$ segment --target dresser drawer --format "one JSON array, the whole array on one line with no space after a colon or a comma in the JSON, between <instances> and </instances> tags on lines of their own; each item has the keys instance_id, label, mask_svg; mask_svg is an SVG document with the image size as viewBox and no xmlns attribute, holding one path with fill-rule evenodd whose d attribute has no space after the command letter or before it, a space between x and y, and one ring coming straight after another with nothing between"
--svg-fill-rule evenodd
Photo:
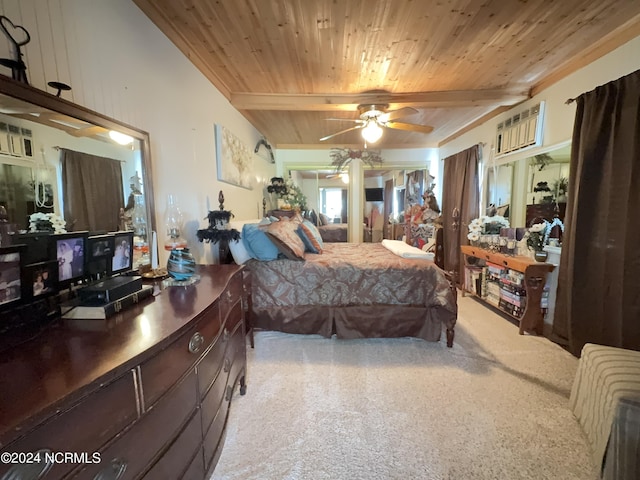
<instances>
[{"instance_id":1,"label":"dresser drawer","mask_svg":"<svg viewBox=\"0 0 640 480\"><path fill-rule=\"evenodd\" d=\"M195 372L191 372L148 411L131 428L120 435L108 446L101 453L101 463L89 466L79 473L75 478L83 480L92 480L100 472L114 471L114 465L120 465L124 467L124 474L117 479L122 480L137 478L149 465L157 454L165 449L173 440L176 434L196 409L196 391L197 387Z\"/></svg>"},{"instance_id":2,"label":"dresser drawer","mask_svg":"<svg viewBox=\"0 0 640 480\"><path fill-rule=\"evenodd\" d=\"M141 365L141 379L143 390L143 397L145 409L149 407L188 370L195 364L218 334L220 328L218 303L215 303L204 312L202 317L183 335L169 346Z\"/></svg>"},{"instance_id":3,"label":"dresser drawer","mask_svg":"<svg viewBox=\"0 0 640 480\"><path fill-rule=\"evenodd\" d=\"M192 460L187 470L183 476L181 480L201 480L208 477L204 476L204 467L203 454L202 447L200 446L195 456Z\"/></svg>"},{"instance_id":4,"label":"dresser drawer","mask_svg":"<svg viewBox=\"0 0 640 480\"><path fill-rule=\"evenodd\" d=\"M203 432L207 432L212 422L225 399L226 388L229 370L221 369L212 386L204 395L204 397L201 402Z\"/></svg>"},{"instance_id":5,"label":"dresser drawer","mask_svg":"<svg viewBox=\"0 0 640 480\"><path fill-rule=\"evenodd\" d=\"M221 450L223 443L223 433L226 422L229 405L229 401L223 401L209 429L205 435L203 445L205 467L208 472L213 468L212 461L217 450Z\"/></svg>"},{"instance_id":6,"label":"dresser drawer","mask_svg":"<svg viewBox=\"0 0 640 480\"><path fill-rule=\"evenodd\" d=\"M231 333L225 326L215 342L202 358L197 367L199 388L200 396L203 397L210 387L212 383L217 377L219 372L224 368L225 362L225 353L228 347L231 337Z\"/></svg>"},{"instance_id":7,"label":"dresser drawer","mask_svg":"<svg viewBox=\"0 0 640 480\"><path fill-rule=\"evenodd\" d=\"M246 341L241 328L238 328L232 336L229 349L228 358L231 364L228 379L228 384L232 389L235 387L235 383L246 368Z\"/></svg>"},{"instance_id":8,"label":"dresser drawer","mask_svg":"<svg viewBox=\"0 0 640 480\"><path fill-rule=\"evenodd\" d=\"M136 420L138 416L133 376L130 372L84 398L77 404L48 420L22 438L2 450L9 452L32 452L42 449L47 449L53 452L87 452L89 457L118 433ZM74 463L55 463L46 478L60 477L78 466ZM11 466L0 463L0 474L5 473Z\"/></svg>"},{"instance_id":9,"label":"dresser drawer","mask_svg":"<svg viewBox=\"0 0 640 480\"><path fill-rule=\"evenodd\" d=\"M200 467L199 476L195 478L203 479L204 471L202 460L202 451L201 449L202 437L200 410L196 410L193 416L185 428L174 442L159 460L143 478L145 480L173 480L181 478L184 471L192 467L191 460L195 455L199 455L200 459Z\"/></svg>"},{"instance_id":10,"label":"dresser drawer","mask_svg":"<svg viewBox=\"0 0 640 480\"><path fill-rule=\"evenodd\" d=\"M243 295L243 281L242 272L237 272L229 281L227 288L222 294L220 298L220 317L223 324L229 312L232 309L236 302L241 302Z\"/></svg>"}]
</instances>

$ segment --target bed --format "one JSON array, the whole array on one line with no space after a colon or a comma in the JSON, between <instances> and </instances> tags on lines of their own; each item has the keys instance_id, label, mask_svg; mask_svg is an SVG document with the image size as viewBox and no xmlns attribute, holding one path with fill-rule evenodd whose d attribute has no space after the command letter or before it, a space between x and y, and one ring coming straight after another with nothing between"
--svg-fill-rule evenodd
<instances>
[{"instance_id":1,"label":"bed","mask_svg":"<svg viewBox=\"0 0 640 480\"><path fill-rule=\"evenodd\" d=\"M347 242L347 237L348 223L329 223L329 224L318 226L318 229L324 242Z\"/></svg>"},{"instance_id":2,"label":"bed","mask_svg":"<svg viewBox=\"0 0 640 480\"><path fill-rule=\"evenodd\" d=\"M305 254L304 261L282 258L270 261L251 259L245 262L250 274L249 322L256 328L300 334L319 334L329 338L335 334L337 338L414 337L430 341L440 341L442 330L446 331L447 346L452 347L457 314L456 291L450 278L430 260L403 257L396 255L379 243L325 243L323 254Z\"/></svg>"}]
</instances>

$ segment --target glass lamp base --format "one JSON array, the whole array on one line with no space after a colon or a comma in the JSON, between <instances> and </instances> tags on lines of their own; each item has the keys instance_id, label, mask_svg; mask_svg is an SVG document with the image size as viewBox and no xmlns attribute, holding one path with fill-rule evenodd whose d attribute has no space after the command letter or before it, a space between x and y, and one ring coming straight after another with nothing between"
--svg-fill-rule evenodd
<instances>
[{"instance_id":1,"label":"glass lamp base","mask_svg":"<svg viewBox=\"0 0 640 480\"><path fill-rule=\"evenodd\" d=\"M162 289L171 286L186 286L194 284L200 280L200 275L196 274L188 278L183 280L179 280L175 278L170 277L162 281Z\"/></svg>"}]
</instances>

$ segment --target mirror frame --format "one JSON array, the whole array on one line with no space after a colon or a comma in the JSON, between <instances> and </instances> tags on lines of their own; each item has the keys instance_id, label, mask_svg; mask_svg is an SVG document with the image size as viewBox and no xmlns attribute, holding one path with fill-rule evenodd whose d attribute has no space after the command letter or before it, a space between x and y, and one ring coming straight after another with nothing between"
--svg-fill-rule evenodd
<instances>
[{"instance_id":1,"label":"mirror frame","mask_svg":"<svg viewBox=\"0 0 640 480\"><path fill-rule=\"evenodd\" d=\"M146 132L64 99L38 89L30 85L16 81L0 74L0 93L7 95L56 112L71 117L111 130L116 130L131 136L140 142L141 153L142 177L148 221L148 232L155 231L155 210L152 177L149 134ZM151 237L146 240L151 243Z\"/></svg>"}]
</instances>

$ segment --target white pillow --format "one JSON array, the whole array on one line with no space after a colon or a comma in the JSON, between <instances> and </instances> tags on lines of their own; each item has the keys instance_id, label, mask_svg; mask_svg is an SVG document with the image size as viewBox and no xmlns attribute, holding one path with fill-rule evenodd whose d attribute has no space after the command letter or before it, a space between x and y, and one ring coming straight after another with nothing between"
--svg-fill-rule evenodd
<instances>
[{"instance_id":1,"label":"white pillow","mask_svg":"<svg viewBox=\"0 0 640 480\"><path fill-rule=\"evenodd\" d=\"M235 240L228 243L233 258L236 264L241 265L247 261L252 258L247 250L243 241L241 240Z\"/></svg>"}]
</instances>

